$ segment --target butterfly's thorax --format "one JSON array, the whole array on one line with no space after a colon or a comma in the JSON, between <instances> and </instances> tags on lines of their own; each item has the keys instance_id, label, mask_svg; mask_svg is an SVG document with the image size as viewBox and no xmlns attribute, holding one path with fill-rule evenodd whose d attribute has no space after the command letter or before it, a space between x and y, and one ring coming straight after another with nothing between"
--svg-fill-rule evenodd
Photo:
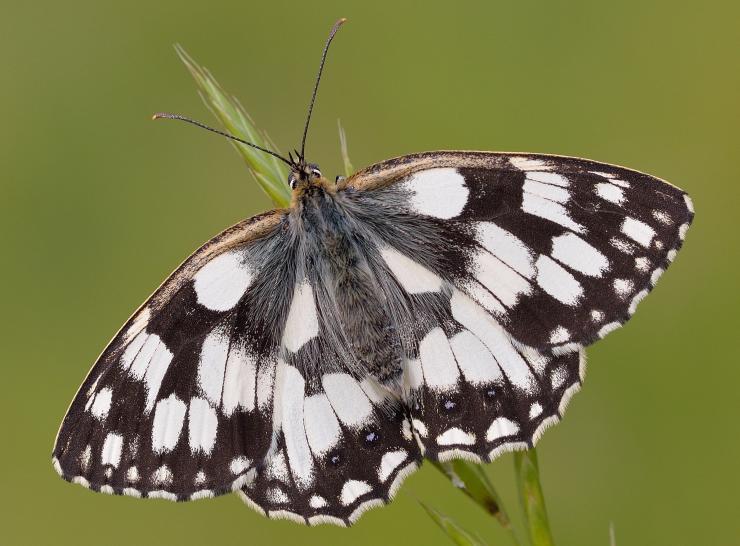
<instances>
[{"instance_id":1,"label":"butterfly's thorax","mask_svg":"<svg viewBox=\"0 0 740 546\"><path fill-rule=\"evenodd\" d=\"M361 373L369 373L385 383L398 378L401 372L401 349L396 328L387 309L387 303L368 263L368 254L371 249L364 235L354 228L345 192L326 188L321 185L312 185L301 192L291 214L292 223L305 248L305 274L323 287L318 293L325 293L330 301L323 305L326 327L335 331L337 341L345 346L343 352L355 361L348 364L361 368Z\"/></svg>"}]
</instances>

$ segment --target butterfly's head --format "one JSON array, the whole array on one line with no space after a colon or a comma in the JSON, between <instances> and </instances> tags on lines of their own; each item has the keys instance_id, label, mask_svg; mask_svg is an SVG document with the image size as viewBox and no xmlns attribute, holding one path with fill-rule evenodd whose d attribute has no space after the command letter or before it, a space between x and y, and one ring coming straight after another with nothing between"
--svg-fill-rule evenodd
<instances>
[{"instance_id":1,"label":"butterfly's head","mask_svg":"<svg viewBox=\"0 0 740 546\"><path fill-rule=\"evenodd\" d=\"M332 194L336 191L337 187L322 175L318 165L310 163L301 162L294 165L288 177L288 183L292 191L291 207L295 207L306 198L313 195L328 193Z\"/></svg>"},{"instance_id":2,"label":"butterfly's head","mask_svg":"<svg viewBox=\"0 0 740 546\"><path fill-rule=\"evenodd\" d=\"M298 190L301 186L316 185L322 185L321 180L323 177L318 165L301 161L293 166L288 178L288 184L292 190Z\"/></svg>"}]
</instances>

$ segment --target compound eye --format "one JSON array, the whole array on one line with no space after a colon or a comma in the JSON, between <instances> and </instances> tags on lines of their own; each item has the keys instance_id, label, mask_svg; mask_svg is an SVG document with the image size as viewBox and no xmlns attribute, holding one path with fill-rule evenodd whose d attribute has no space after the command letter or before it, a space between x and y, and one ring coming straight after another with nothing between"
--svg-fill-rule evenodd
<instances>
[{"instance_id":1,"label":"compound eye","mask_svg":"<svg viewBox=\"0 0 740 546\"><path fill-rule=\"evenodd\" d=\"M311 168L311 173L313 176L320 177L322 176L322 174L319 169L315 168Z\"/></svg>"},{"instance_id":2,"label":"compound eye","mask_svg":"<svg viewBox=\"0 0 740 546\"><path fill-rule=\"evenodd\" d=\"M295 179L296 178L291 176L288 181L291 189L295 189L297 185L297 180Z\"/></svg>"}]
</instances>

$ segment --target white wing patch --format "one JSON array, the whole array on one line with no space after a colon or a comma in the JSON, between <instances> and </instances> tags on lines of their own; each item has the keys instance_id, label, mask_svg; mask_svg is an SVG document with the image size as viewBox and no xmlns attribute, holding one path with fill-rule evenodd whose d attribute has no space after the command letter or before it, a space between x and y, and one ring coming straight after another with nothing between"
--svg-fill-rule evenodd
<instances>
[{"instance_id":1,"label":"white wing patch","mask_svg":"<svg viewBox=\"0 0 740 546\"><path fill-rule=\"evenodd\" d=\"M549 220L578 233L586 233L585 227L579 224L572 219L568 211L564 206L557 202L549 200L534 193L524 192L522 200L522 210L527 213Z\"/></svg>"},{"instance_id":2,"label":"white wing patch","mask_svg":"<svg viewBox=\"0 0 740 546\"><path fill-rule=\"evenodd\" d=\"M466 445L473 445L476 441L476 437L472 434L455 427L448 429L438 436L436 440L437 444L444 446L457 444Z\"/></svg>"},{"instance_id":3,"label":"white wing patch","mask_svg":"<svg viewBox=\"0 0 740 546\"><path fill-rule=\"evenodd\" d=\"M248 289L254 274L246 262L246 252L236 250L234 251L226 252L212 259L194 275L194 287L198 302L205 307L214 311L228 311L236 305Z\"/></svg>"},{"instance_id":4,"label":"white wing patch","mask_svg":"<svg viewBox=\"0 0 740 546\"><path fill-rule=\"evenodd\" d=\"M189 408L188 423L189 445L193 453L200 452L206 454L210 454L215 444L218 430L218 418L214 409L206 399L195 397L190 400Z\"/></svg>"},{"instance_id":5,"label":"white wing patch","mask_svg":"<svg viewBox=\"0 0 740 546\"><path fill-rule=\"evenodd\" d=\"M490 253L524 277L530 279L534 278L535 272L532 255L526 244L514 235L492 222L479 222L475 224L476 239Z\"/></svg>"},{"instance_id":6,"label":"white wing patch","mask_svg":"<svg viewBox=\"0 0 740 546\"><path fill-rule=\"evenodd\" d=\"M224 375L230 344L230 337L224 329L217 326L205 339L202 345L198 367L198 373L197 377L200 390L213 406L220 404L224 380Z\"/></svg>"},{"instance_id":7,"label":"white wing patch","mask_svg":"<svg viewBox=\"0 0 740 546\"><path fill-rule=\"evenodd\" d=\"M442 219L449 219L458 216L463 210L468 200L469 190L465 184L464 177L453 168L436 168L418 172L414 174L407 180L400 185L410 193L409 204L410 208L417 213Z\"/></svg>"},{"instance_id":8,"label":"white wing patch","mask_svg":"<svg viewBox=\"0 0 740 546\"><path fill-rule=\"evenodd\" d=\"M495 316L506 316L507 309L489 290L476 280L470 280L464 283L464 289L467 294L492 314Z\"/></svg>"},{"instance_id":9,"label":"white wing patch","mask_svg":"<svg viewBox=\"0 0 740 546\"><path fill-rule=\"evenodd\" d=\"M187 408L186 404L182 401L173 393L167 398L161 400L157 403L155 411L152 429L152 447L153 451L160 454L173 450L178 442L184 424Z\"/></svg>"},{"instance_id":10,"label":"white wing patch","mask_svg":"<svg viewBox=\"0 0 740 546\"><path fill-rule=\"evenodd\" d=\"M276 414L279 418L284 435L289 467L292 475L299 489L305 489L313 483L314 475L314 469L313 460L309 446L304 425L304 414L305 380L299 371L294 367L280 361L278 365L277 388L279 393L275 402L276 406Z\"/></svg>"},{"instance_id":11,"label":"white wing patch","mask_svg":"<svg viewBox=\"0 0 740 546\"><path fill-rule=\"evenodd\" d=\"M554 167L551 163L543 159L537 158L522 154L523 155L513 155L509 157L509 163L517 169L524 171L545 171L550 170Z\"/></svg>"},{"instance_id":12,"label":"white wing patch","mask_svg":"<svg viewBox=\"0 0 740 546\"><path fill-rule=\"evenodd\" d=\"M325 394L316 394L305 398L304 412L305 430L309 445L313 453L319 456L324 455L339 442L341 433L340 425L328 399Z\"/></svg>"},{"instance_id":13,"label":"white wing patch","mask_svg":"<svg viewBox=\"0 0 740 546\"><path fill-rule=\"evenodd\" d=\"M500 417L492 422L486 434L486 439L489 441L494 441L500 438L514 435L518 433L520 429L519 425L513 421L505 417Z\"/></svg>"},{"instance_id":14,"label":"white wing patch","mask_svg":"<svg viewBox=\"0 0 740 546\"><path fill-rule=\"evenodd\" d=\"M570 186L569 180L563 175L555 172L547 171L531 171L526 173L526 181L533 181L545 184L557 186L566 188Z\"/></svg>"},{"instance_id":15,"label":"white wing patch","mask_svg":"<svg viewBox=\"0 0 740 546\"><path fill-rule=\"evenodd\" d=\"M174 355L156 334L148 334L142 330L132 341L128 346L121 357L120 364L124 370L128 371L134 378L144 381L147 391L147 399L145 411L148 415L153 407L165 374Z\"/></svg>"},{"instance_id":16,"label":"white wing patch","mask_svg":"<svg viewBox=\"0 0 740 546\"><path fill-rule=\"evenodd\" d=\"M512 345L512 341L501 325L472 300L461 292L454 290L451 300L452 317L476 336L487 348L511 383L524 391L529 391L536 381L527 364Z\"/></svg>"},{"instance_id":17,"label":"white wing patch","mask_svg":"<svg viewBox=\"0 0 740 546\"><path fill-rule=\"evenodd\" d=\"M101 463L104 465L109 465L115 468L119 465L121 458L123 443L123 438L121 434L111 432L106 435L102 448L101 457Z\"/></svg>"},{"instance_id":18,"label":"white wing patch","mask_svg":"<svg viewBox=\"0 0 740 546\"><path fill-rule=\"evenodd\" d=\"M642 221L630 217L626 217L621 226L621 231L631 239L646 248L649 248L655 233L654 229Z\"/></svg>"},{"instance_id":19,"label":"white wing patch","mask_svg":"<svg viewBox=\"0 0 740 546\"><path fill-rule=\"evenodd\" d=\"M222 410L226 416L230 416L237 408L248 412L254 410L255 406L257 375L257 368L255 359L243 348L239 346L231 346L228 356L223 381Z\"/></svg>"},{"instance_id":20,"label":"white wing patch","mask_svg":"<svg viewBox=\"0 0 740 546\"><path fill-rule=\"evenodd\" d=\"M275 384L275 375L277 367L277 363L276 359L272 358L261 362L257 373L257 382L256 393L257 405L260 410L268 408L273 399L274 388Z\"/></svg>"},{"instance_id":21,"label":"white wing patch","mask_svg":"<svg viewBox=\"0 0 740 546\"><path fill-rule=\"evenodd\" d=\"M542 182L532 179L531 175L537 174L541 175L545 173L530 173L525 180L523 187L523 191L540 197L552 201L560 203L567 203L570 199L570 192L560 185L556 185L549 183ZM546 173L556 176L554 173Z\"/></svg>"},{"instance_id":22,"label":"white wing patch","mask_svg":"<svg viewBox=\"0 0 740 546\"><path fill-rule=\"evenodd\" d=\"M530 282L492 254L485 250L481 250L474 255L473 259L472 272L476 280L484 286L505 306L511 308L518 302L520 297L530 293L532 288Z\"/></svg>"},{"instance_id":23,"label":"white wing patch","mask_svg":"<svg viewBox=\"0 0 740 546\"><path fill-rule=\"evenodd\" d=\"M625 201L624 191L618 186L612 183L600 183L595 186L595 190L598 196L607 201L620 205Z\"/></svg>"},{"instance_id":24,"label":"white wing patch","mask_svg":"<svg viewBox=\"0 0 740 546\"><path fill-rule=\"evenodd\" d=\"M319 329L318 319L313 290L307 279L296 284L283 335L283 345L290 351L295 354L304 345L313 338L317 336Z\"/></svg>"},{"instance_id":25,"label":"white wing patch","mask_svg":"<svg viewBox=\"0 0 740 546\"><path fill-rule=\"evenodd\" d=\"M548 256L540 255L536 263L537 271L537 283L542 289L556 299L568 305L574 305L579 301L583 294L583 288L576 278Z\"/></svg>"},{"instance_id":26,"label":"white wing patch","mask_svg":"<svg viewBox=\"0 0 740 546\"><path fill-rule=\"evenodd\" d=\"M367 482L356 480L350 480L344 483L341 493L341 503L346 506L351 504L360 497L372 491L372 487Z\"/></svg>"},{"instance_id":27,"label":"white wing patch","mask_svg":"<svg viewBox=\"0 0 740 546\"><path fill-rule=\"evenodd\" d=\"M443 330L438 327L431 330L420 343L419 350L424 379L424 381L431 389L446 390L454 387L460 376L456 362L448 341Z\"/></svg>"},{"instance_id":28,"label":"white wing patch","mask_svg":"<svg viewBox=\"0 0 740 546\"><path fill-rule=\"evenodd\" d=\"M389 246L385 246L380 251L381 256L395 277L401 285L408 293L413 294L428 292L439 292L442 286L442 282L441 278L428 269Z\"/></svg>"},{"instance_id":29,"label":"white wing patch","mask_svg":"<svg viewBox=\"0 0 740 546\"><path fill-rule=\"evenodd\" d=\"M607 258L599 251L580 237L572 233L566 233L552 239L552 248L551 255L554 259L575 270L592 277L601 277L605 271L609 270L609 263Z\"/></svg>"},{"instance_id":30,"label":"white wing patch","mask_svg":"<svg viewBox=\"0 0 740 546\"><path fill-rule=\"evenodd\" d=\"M351 375L344 373L330 373L322 376L322 385L336 415L346 426L358 428L368 421L372 413L372 405L370 400L358 383Z\"/></svg>"},{"instance_id":31,"label":"white wing patch","mask_svg":"<svg viewBox=\"0 0 740 546\"><path fill-rule=\"evenodd\" d=\"M106 418L111 406L113 393L110 388L103 388L96 394L90 398L91 404L89 410L97 418L102 420Z\"/></svg>"},{"instance_id":32,"label":"white wing patch","mask_svg":"<svg viewBox=\"0 0 740 546\"><path fill-rule=\"evenodd\" d=\"M378 471L378 476L381 481L385 482L389 477L408 457L408 453L404 450L397 450L385 453L382 458L380 467Z\"/></svg>"},{"instance_id":33,"label":"white wing patch","mask_svg":"<svg viewBox=\"0 0 740 546\"><path fill-rule=\"evenodd\" d=\"M498 382L504 378L492 354L480 340L468 330L463 330L453 336L450 340L450 344L455 356L458 365L463 373L465 380L474 385L483 385Z\"/></svg>"},{"instance_id":34,"label":"white wing patch","mask_svg":"<svg viewBox=\"0 0 740 546\"><path fill-rule=\"evenodd\" d=\"M570 199L570 193L565 188L569 188L570 182L564 175L552 172L540 171L528 172L523 186L522 207L523 212L554 222L576 233L586 233L586 228L573 220L564 204Z\"/></svg>"}]
</instances>

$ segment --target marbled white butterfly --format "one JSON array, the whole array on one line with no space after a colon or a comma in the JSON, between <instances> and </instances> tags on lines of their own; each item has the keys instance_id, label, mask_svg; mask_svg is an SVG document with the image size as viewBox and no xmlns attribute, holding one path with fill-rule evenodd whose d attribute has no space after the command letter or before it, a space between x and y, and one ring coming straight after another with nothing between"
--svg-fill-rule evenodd
<instances>
[{"instance_id":1,"label":"marbled white butterfly","mask_svg":"<svg viewBox=\"0 0 740 546\"><path fill-rule=\"evenodd\" d=\"M489 461L503 452L532 446L547 427L557 422L584 378L584 347L624 324L675 257L693 216L692 202L683 191L657 178L617 166L562 156L484 152L427 152L391 159L332 182L303 157L310 107L300 154L281 159L290 165L291 206L246 219L212 239L187 259L128 321L93 366L64 418L53 453L53 464L63 478L101 492L188 501L234 491L261 513L308 523L351 524L368 508L386 503L423 458Z\"/></svg>"}]
</instances>

